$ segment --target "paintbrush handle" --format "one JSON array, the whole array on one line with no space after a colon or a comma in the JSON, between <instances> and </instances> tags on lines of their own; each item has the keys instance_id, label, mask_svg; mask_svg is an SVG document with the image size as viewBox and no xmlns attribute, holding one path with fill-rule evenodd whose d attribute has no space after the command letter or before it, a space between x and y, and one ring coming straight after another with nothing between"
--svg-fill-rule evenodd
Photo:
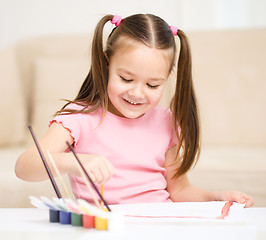
<instances>
[{"instance_id":1,"label":"paintbrush handle","mask_svg":"<svg viewBox=\"0 0 266 240\"><path fill-rule=\"evenodd\" d=\"M59 180L60 180L61 184L62 185L64 190L66 194L69 199L73 199L72 198L65 183L61 174L58 168L57 167L55 162L49 150L47 150L48 159L49 159L52 164L55 171Z\"/></svg>"},{"instance_id":2,"label":"paintbrush handle","mask_svg":"<svg viewBox=\"0 0 266 240\"><path fill-rule=\"evenodd\" d=\"M100 203L99 203L94 191L93 190L82 168L76 160L75 163L77 167L80 172L83 179L88 189L91 194L94 201L96 205L96 206L100 208L101 207Z\"/></svg>"},{"instance_id":3,"label":"paintbrush handle","mask_svg":"<svg viewBox=\"0 0 266 240\"><path fill-rule=\"evenodd\" d=\"M88 174L80 161L71 145L67 142L66 142L69 148L74 155L77 161L81 167L86 176L89 180L94 189L104 204L108 210L109 211L111 212L111 209L110 208L98 190L96 186Z\"/></svg>"},{"instance_id":4,"label":"paintbrush handle","mask_svg":"<svg viewBox=\"0 0 266 240\"><path fill-rule=\"evenodd\" d=\"M55 191L58 198L62 198L62 197L56 183L50 170L48 165L42 152L38 143L37 138L36 138L32 128L31 126L28 126L29 129L34 141L39 153L45 168L50 180Z\"/></svg>"}]
</instances>

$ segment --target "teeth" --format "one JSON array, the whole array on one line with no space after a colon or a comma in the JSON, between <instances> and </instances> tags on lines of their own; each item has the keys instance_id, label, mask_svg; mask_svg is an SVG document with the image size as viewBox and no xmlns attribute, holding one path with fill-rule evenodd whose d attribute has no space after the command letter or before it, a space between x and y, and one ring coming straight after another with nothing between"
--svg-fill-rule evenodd
<instances>
[{"instance_id":1,"label":"teeth","mask_svg":"<svg viewBox=\"0 0 266 240\"><path fill-rule=\"evenodd\" d=\"M138 103L136 103L129 101L131 104L136 105Z\"/></svg>"},{"instance_id":2,"label":"teeth","mask_svg":"<svg viewBox=\"0 0 266 240\"><path fill-rule=\"evenodd\" d=\"M132 102L126 99L126 101L133 105L137 105L137 103Z\"/></svg>"}]
</instances>

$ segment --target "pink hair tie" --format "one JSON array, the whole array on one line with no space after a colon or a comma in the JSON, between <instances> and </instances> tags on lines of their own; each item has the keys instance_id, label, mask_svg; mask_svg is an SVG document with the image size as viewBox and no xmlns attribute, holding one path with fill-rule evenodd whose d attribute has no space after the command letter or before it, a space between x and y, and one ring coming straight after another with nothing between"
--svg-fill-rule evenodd
<instances>
[{"instance_id":1,"label":"pink hair tie","mask_svg":"<svg viewBox=\"0 0 266 240\"><path fill-rule=\"evenodd\" d=\"M177 36L178 27L174 26L170 25L172 26L169 26L174 36Z\"/></svg>"},{"instance_id":2,"label":"pink hair tie","mask_svg":"<svg viewBox=\"0 0 266 240\"><path fill-rule=\"evenodd\" d=\"M121 24L122 18L122 17L118 15L114 15L112 20L111 21L112 24L115 24L116 27L119 26L120 22Z\"/></svg>"}]
</instances>

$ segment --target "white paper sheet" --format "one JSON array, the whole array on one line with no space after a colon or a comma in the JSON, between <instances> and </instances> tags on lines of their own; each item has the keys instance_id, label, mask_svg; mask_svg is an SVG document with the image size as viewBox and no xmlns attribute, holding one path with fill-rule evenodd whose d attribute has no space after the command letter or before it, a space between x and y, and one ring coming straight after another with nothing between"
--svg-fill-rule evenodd
<instances>
[{"instance_id":1,"label":"white paper sheet","mask_svg":"<svg viewBox=\"0 0 266 240\"><path fill-rule=\"evenodd\" d=\"M120 211L125 214L127 221L139 221L170 222L168 221L175 222L207 222L205 221L212 222L246 222L246 217L244 211L244 204L240 204L234 203L230 208L227 216L223 219L216 219L221 215L223 207L225 206L226 202L220 201L213 201L211 202L184 202L162 203L152 203L130 204L111 205L111 209L114 211Z\"/></svg>"}]
</instances>

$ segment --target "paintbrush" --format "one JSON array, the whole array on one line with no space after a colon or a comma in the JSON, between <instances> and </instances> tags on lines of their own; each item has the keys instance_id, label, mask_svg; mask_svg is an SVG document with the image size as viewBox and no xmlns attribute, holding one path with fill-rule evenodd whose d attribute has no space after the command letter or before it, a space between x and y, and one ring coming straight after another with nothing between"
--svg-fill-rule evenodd
<instances>
[{"instance_id":1,"label":"paintbrush","mask_svg":"<svg viewBox=\"0 0 266 240\"><path fill-rule=\"evenodd\" d=\"M69 199L73 199L72 198L65 183L61 174L58 168L57 167L55 162L49 150L47 150L47 154L49 159L53 166L58 178L59 179L64 190L66 194Z\"/></svg>"},{"instance_id":2,"label":"paintbrush","mask_svg":"<svg viewBox=\"0 0 266 240\"><path fill-rule=\"evenodd\" d=\"M93 181L92 181L90 177L83 166L81 162L77 156L74 150L71 145L67 142L66 142L69 148L73 154L74 154L75 158L81 167L84 173L90 182L96 192L104 204L105 206L108 210L109 211L111 212L111 210L107 203L102 196L98 190L96 186Z\"/></svg>"},{"instance_id":3,"label":"paintbrush","mask_svg":"<svg viewBox=\"0 0 266 240\"><path fill-rule=\"evenodd\" d=\"M101 206L94 191L93 190L90 183L87 178L82 168L79 163L75 160L75 163L85 183L88 189L91 194L93 200L98 208L101 208Z\"/></svg>"},{"instance_id":4,"label":"paintbrush","mask_svg":"<svg viewBox=\"0 0 266 240\"><path fill-rule=\"evenodd\" d=\"M59 190L57 185L50 170L48 165L43 154L36 138L32 128L31 126L28 126L29 129L34 141L39 153L45 168L50 180L55 191L58 198L62 198L62 197Z\"/></svg>"}]
</instances>

